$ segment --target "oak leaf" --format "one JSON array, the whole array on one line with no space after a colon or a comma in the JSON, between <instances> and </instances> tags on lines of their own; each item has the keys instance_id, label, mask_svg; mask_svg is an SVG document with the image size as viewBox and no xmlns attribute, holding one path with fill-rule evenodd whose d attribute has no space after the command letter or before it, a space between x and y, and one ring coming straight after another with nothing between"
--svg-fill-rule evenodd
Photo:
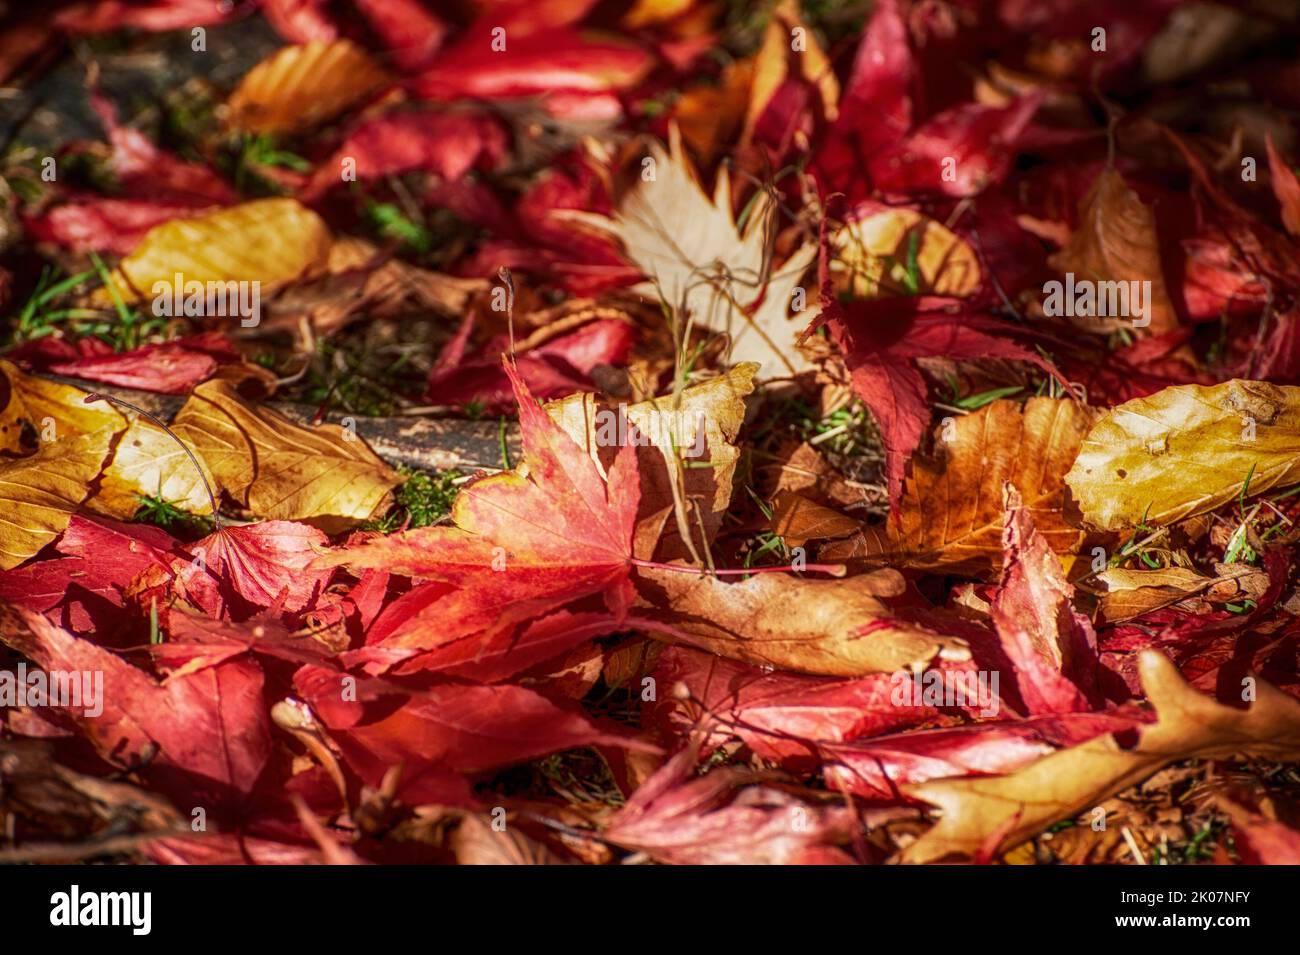
<instances>
[{"instance_id":1,"label":"oak leaf","mask_svg":"<svg viewBox=\"0 0 1300 955\"><path fill-rule=\"evenodd\" d=\"M1189 687L1166 656L1149 649L1138 660L1144 690L1156 713L1156 722L1139 729L1136 743L1126 747L1111 733L1044 757L1008 775L982 779L937 780L907 787L906 792L943 810L940 821L903 852L903 861L923 863L952 855L976 855L994 837L1003 849L1010 848L1054 822L1069 817L1138 782L1171 762L1195 758L1227 758L1240 754L1281 761L1300 760L1300 703L1263 681L1259 681L1256 700L1244 709L1227 706Z\"/></svg>"}]
</instances>

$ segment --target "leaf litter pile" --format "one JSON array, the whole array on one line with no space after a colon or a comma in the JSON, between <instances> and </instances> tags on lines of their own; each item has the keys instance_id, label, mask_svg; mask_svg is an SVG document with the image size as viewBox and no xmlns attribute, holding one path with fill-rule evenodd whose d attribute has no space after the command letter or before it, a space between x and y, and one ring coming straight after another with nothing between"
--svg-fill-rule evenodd
<instances>
[{"instance_id":1,"label":"leaf litter pile","mask_svg":"<svg viewBox=\"0 0 1300 955\"><path fill-rule=\"evenodd\" d=\"M213 863L1300 863L1300 186L1298 8L1289 2L694 2L277 0L232 4L88 1L11 14L0 32L0 250L0 642L0 860Z\"/></svg>"}]
</instances>

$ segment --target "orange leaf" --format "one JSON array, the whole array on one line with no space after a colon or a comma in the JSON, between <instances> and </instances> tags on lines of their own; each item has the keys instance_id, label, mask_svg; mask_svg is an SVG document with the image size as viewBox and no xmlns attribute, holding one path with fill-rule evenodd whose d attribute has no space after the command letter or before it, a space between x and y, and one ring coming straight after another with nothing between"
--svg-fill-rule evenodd
<instances>
[{"instance_id":1,"label":"orange leaf","mask_svg":"<svg viewBox=\"0 0 1300 955\"><path fill-rule=\"evenodd\" d=\"M249 71L227 102L232 127L256 133L292 133L306 130L337 116L374 93L388 82L388 77L366 52L347 39L330 42L313 41L304 45L284 47Z\"/></svg>"}]
</instances>

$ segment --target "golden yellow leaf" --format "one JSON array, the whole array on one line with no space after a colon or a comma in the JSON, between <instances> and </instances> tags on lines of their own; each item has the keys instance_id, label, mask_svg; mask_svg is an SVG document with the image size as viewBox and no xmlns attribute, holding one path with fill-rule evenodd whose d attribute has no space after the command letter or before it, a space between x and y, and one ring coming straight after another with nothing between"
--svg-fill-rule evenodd
<instances>
[{"instance_id":1,"label":"golden yellow leaf","mask_svg":"<svg viewBox=\"0 0 1300 955\"><path fill-rule=\"evenodd\" d=\"M1192 758L1228 758L1238 754L1285 762L1300 760L1300 702L1260 680L1255 701L1244 709L1224 705L1188 685L1171 662L1156 650L1144 650L1138 661L1144 693L1156 711L1157 721L1139 729L1137 743L1126 750L1111 733L1048 755L1014 772L1003 776L929 781L904 787L908 794L942 809L942 819L903 852L904 862L924 863L952 856L972 856L999 832L1002 848L1012 847L1057 821L1072 817L1150 776L1169 763Z\"/></svg>"},{"instance_id":2,"label":"golden yellow leaf","mask_svg":"<svg viewBox=\"0 0 1300 955\"><path fill-rule=\"evenodd\" d=\"M1064 478L1093 419L1095 412L1072 400L1033 397L1021 409L1014 401L998 400L969 415L953 418L946 442L941 431L934 456L914 458L898 512L883 526L865 526L858 535L827 545L819 554L825 561L858 558L908 567L988 574L996 571L1002 564L1003 483L1010 482L1017 488L1039 531L1057 554L1068 554L1079 544L1082 534L1063 517Z\"/></svg>"},{"instance_id":3,"label":"golden yellow leaf","mask_svg":"<svg viewBox=\"0 0 1300 955\"><path fill-rule=\"evenodd\" d=\"M291 198L275 198L249 202L186 219L177 219L152 228L134 250L121 261L111 277L119 294L128 302L154 298L156 282L173 288L177 274L183 283L261 282L258 294L262 302L276 286L292 281L324 264L332 241L327 226L317 214ZM105 289L94 296L100 304L109 300ZM240 321L238 314L228 320Z\"/></svg>"},{"instance_id":4,"label":"golden yellow leaf","mask_svg":"<svg viewBox=\"0 0 1300 955\"><path fill-rule=\"evenodd\" d=\"M944 636L898 619L883 598L902 593L902 576L887 570L840 580L806 580L786 574L766 573L738 582L638 566L636 624L640 629L754 665L815 674L851 676L908 669L936 659L969 660L969 648L961 638Z\"/></svg>"},{"instance_id":5,"label":"golden yellow leaf","mask_svg":"<svg viewBox=\"0 0 1300 955\"><path fill-rule=\"evenodd\" d=\"M626 29L633 30L670 20L684 13L692 7L694 0L636 0L631 9L623 15L621 22Z\"/></svg>"},{"instance_id":6,"label":"golden yellow leaf","mask_svg":"<svg viewBox=\"0 0 1300 955\"><path fill-rule=\"evenodd\" d=\"M17 453L31 450L33 441L45 445L74 435L105 430L120 431L126 427L126 420L106 403L86 404L84 400L88 393L77 388L25 373L8 361L0 360L0 450ZM29 440L23 441L25 430Z\"/></svg>"},{"instance_id":7,"label":"golden yellow leaf","mask_svg":"<svg viewBox=\"0 0 1300 955\"><path fill-rule=\"evenodd\" d=\"M1086 523L1103 530L1118 530L1142 524L1163 526L1209 511L1239 496L1249 476L1249 493L1256 493L1300 480L1300 388L1276 386L1268 383L1234 380L1213 386L1181 385L1121 404L1105 414L1086 437L1066 481Z\"/></svg>"},{"instance_id":8,"label":"golden yellow leaf","mask_svg":"<svg viewBox=\"0 0 1300 955\"><path fill-rule=\"evenodd\" d=\"M1163 278L1158 237L1154 215L1114 169L1108 167L1097 179L1080 205L1080 226L1065 246L1048 260L1051 267L1062 273L1073 273L1075 282L1102 283L1149 282L1150 297L1143 299L1147 313L1142 320L1148 324L1136 325L1130 316L1074 315L1070 319L1081 327L1092 331L1107 332L1123 328L1136 328L1138 334L1153 334L1176 329L1178 321ZM1097 304L1093 312L1101 311Z\"/></svg>"},{"instance_id":9,"label":"golden yellow leaf","mask_svg":"<svg viewBox=\"0 0 1300 955\"><path fill-rule=\"evenodd\" d=\"M85 504L95 512L120 519L130 518L138 510L142 496L155 496L189 513L203 515L211 514L211 501L194 463L177 441L146 419L136 417L121 437L97 490ZM205 470L215 494L220 486L215 477ZM176 428L183 440L190 435L182 428ZM242 452L248 456L246 446Z\"/></svg>"},{"instance_id":10,"label":"golden yellow leaf","mask_svg":"<svg viewBox=\"0 0 1300 955\"><path fill-rule=\"evenodd\" d=\"M403 480L348 429L331 423L310 428L295 424L272 410L247 405L228 382L215 380L199 384L177 418L176 429L210 468L222 488L262 518L307 521L333 534L374 516L390 502L390 490Z\"/></svg>"},{"instance_id":11,"label":"golden yellow leaf","mask_svg":"<svg viewBox=\"0 0 1300 955\"><path fill-rule=\"evenodd\" d=\"M340 115L390 82L387 74L363 49L345 38L329 42L317 41L282 48L252 68L228 99L229 123L232 127L250 132L283 134L301 132Z\"/></svg>"},{"instance_id":12,"label":"golden yellow leaf","mask_svg":"<svg viewBox=\"0 0 1300 955\"><path fill-rule=\"evenodd\" d=\"M896 208L880 211L848 223L831 238L835 255L831 267L840 288L862 298L907 294L931 294L960 297L971 295L981 286L981 269L975 252L964 240L938 222L910 209ZM909 278L909 260L915 254L916 274ZM914 279L915 289L907 286Z\"/></svg>"},{"instance_id":13,"label":"golden yellow leaf","mask_svg":"<svg viewBox=\"0 0 1300 955\"><path fill-rule=\"evenodd\" d=\"M69 435L42 444L36 453L27 457L0 461L0 550L0 569L8 570L28 559L65 530L72 515L88 494L92 483L100 473L117 429L108 428L94 432Z\"/></svg>"}]
</instances>

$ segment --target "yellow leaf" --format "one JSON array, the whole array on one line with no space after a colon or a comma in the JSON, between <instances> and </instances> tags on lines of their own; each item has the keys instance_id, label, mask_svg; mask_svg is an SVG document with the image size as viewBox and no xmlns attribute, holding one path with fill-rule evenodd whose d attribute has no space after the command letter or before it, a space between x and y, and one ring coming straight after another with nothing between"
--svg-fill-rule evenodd
<instances>
[{"instance_id":1,"label":"yellow leaf","mask_svg":"<svg viewBox=\"0 0 1300 955\"><path fill-rule=\"evenodd\" d=\"M110 276L121 297L128 302L154 298L156 282L173 288L177 274L183 283L260 282L259 296L267 296L275 287L294 280L325 263L331 241L327 226L316 213L292 199L280 198L252 201L191 218L174 220L152 228ZM96 293L97 302L107 302L106 289Z\"/></svg>"},{"instance_id":2,"label":"yellow leaf","mask_svg":"<svg viewBox=\"0 0 1300 955\"><path fill-rule=\"evenodd\" d=\"M87 507L96 512L120 519L130 518L138 509L143 496L157 497L188 513L206 515L211 513L211 501L194 463L177 441L146 419L135 418L119 442L97 490L87 501ZM221 487L213 476L205 470L214 493ZM184 428L175 428L183 440L188 436ZM249 455L245 446L242 453Z\"/></svg>"},{"instance_id":3,"label":"yellow leaf","mask_svg":"<svg viewBox=\"0 0 1300 955\"><path fill-rule=\"evenodd\" d=\"M390 490L403 480L348 429L330 424L310 428L299 426L271 410L246 404L228 381L212 380L198 386L178 416L175 430L189 441L225 490L262 518L307 521L333 534L374 516L390 502Z\"/></svg>"},{"instance_id":4,"label":"yellow leaf","mask_svg":"<svg viewBox=\"0 0 1300 955\"><path fill-rule=\"evenodd\" d=\"M1133 570L1121 568L1111 568L1096 575L1097 583L1106 589L1099 602L1098 621L1110 624L1129 619L1200 593L1216 583L1216 578L1208 577L1188 568L1171 567L1151 570Z\"/></svg>"},{"instance_id":5,"label":"yellow leaf","mask_svg":"<svg viewBox=\"0 0 1300 955\"><path fill-rule=\"evenodd\" d=\"M1249 477L1249 494L1300 481L1300 388L1276 386L1268 383L1234 380L1213 386L1181 385L1121 404L1105 414L1086 437L1066 481L1086 523L1103 530L1118 530L1142 524L1163 526L1209 511L1239 496Z\"/></svg>"},{"instance_id":6,"label":"yellow leaf","mask_svg":"<svg viewBox=\"0 0 1300 955\"><path fill-rule=\"evenodd\" d=\"M1070 818L1148 777L1169 763L1192 758L1226 758L1241 754L1285 763L1300 759L1300 703L1262 680L1257 682L1257 699L1244 710L1222 704L1189 686L1169 660L1157 651L1144 650L1138 662L1144 692L1156 711L1157 721L1139 729L1137 743L1126 750L1111 733L1048 755L1019 770L1003 776L929 781L904 787L907 793L942 809L942 819L903 852L904 862L924 863L952 856L972 856L999 832L1001 847L1010 848L1057 821Z\"/></svg>"},{"instance_id":7,"label":"yellow leaf","mask_svg":"<svg viewBox=\"0 0 1300 955\"><path fill-rule=\"evenodd\" d=\"M1220 604L1232 601L1259 600L1269 587L1269 575L1265 570L1240 563L1215 565L1216 576L1205 576L1193 570L1177 566L1158 569L1139 569L1111 568L1096 575L1097 583L1105 588L1098 605L1097 622L1110 624L1133 618L1158 608L1194 597Z\"/></svg>"},{"instance_id":8,"label":"yellow leaf","mask_svg":"<svg viewBox=\"0 0 1300 955\"><path fill-rule=\"evenodd\" d=\"M104 430L121 431L126 427L125 419L106 403L86 404L84 400L88 393L79 389L25 373L8 361L0 360L0 450L17 453L31 450L33 440L43 445L79 434ZM25 430L29 440L24 442Z\"/></svg>"},{"instance_id":9,"label":"yellow leaf","mask_svg":"<svg viewBox=\"0 0 1300 955\"><path fill-rule=\"evenodd\" d=\"M109 428L95 432L71 435L46 443L33 455L23 458L0 461L0 555L0 569L11 569L34 555L65 529L73 513L86 497L94 480L100 473L117 430Z\"/></svg>"},{"instance_id":10,"label":"yellow leaf","mask_svg":"<svg viewBox=\"0 0 1300 955\"><path fill-rule=\"evenodd\" d=\"M340 115L390 82L388 76L365 51L345 38L330 42L312 41L304 45L284 47L251 69L228 100L229 122L232 127L252 132L281 134L301 132Z\"/></svg>"},{"instance_id":11,"label":"yellow leaf","mask_svg":"<svg viewBox=\"0 0 1300 955\"><path fill-rule=\"evenodd\" d=\"M897 208L880 211L847 224L834 235L832 242L835 253L832 268L840 287L861 298L906 294L930 294L961 297L973 294L981 286L981 269L975 252L965 241L939 223L909 209ZM914 253L916 263L915 288L909 288L908 263Z\"/></svg>"},{"instance_id":12,"label":"yellow leaf","mask_svg":"<svg viewBox=\"0 0 1300 955\"><path fill-rule=\"evenodd\" d=\"M692 7L694 0L636 0L631 9L623 15L621 22L623 27L630 31L670 20L684 13Z\"/></svg>"}]
</instances>

